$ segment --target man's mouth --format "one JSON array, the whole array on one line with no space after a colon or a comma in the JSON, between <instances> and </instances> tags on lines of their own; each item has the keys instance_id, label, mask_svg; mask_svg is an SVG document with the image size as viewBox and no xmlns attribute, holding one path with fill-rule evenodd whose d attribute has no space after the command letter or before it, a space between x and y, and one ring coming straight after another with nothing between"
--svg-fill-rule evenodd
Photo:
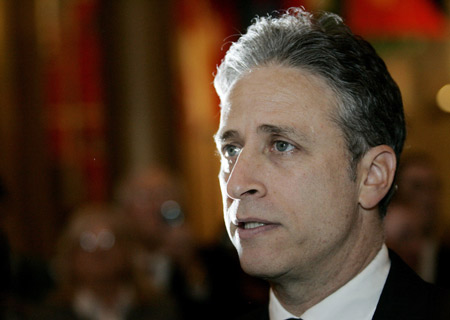
<instances>
[{"instance_id":1,"label":"man's mouth","mask_svg":"<svg viewBox=\"0 0 450 320\"><path fill-rule=\"evenodd\" d=\"M239 227L246 229L252 229L260 227L267 225L266 224L258 222L249 222L245 223L241 223L240 222Z\"/></svg>"},{"instance_id":2,"label":"man's mouth","mask_svg":"<svg viewBox=\"0 0 450 320\"><path fill-rule=\"evenodd\" d=\"M238 237L242 240L246 239L250 239L257 236L257 235L264 234L279 227L280 225L279 223L275 223L270 221L258 220L257 221L248 219L249 220L237 220L232 223L237 227L236 230Z\"/></svg>"}]
</instances>

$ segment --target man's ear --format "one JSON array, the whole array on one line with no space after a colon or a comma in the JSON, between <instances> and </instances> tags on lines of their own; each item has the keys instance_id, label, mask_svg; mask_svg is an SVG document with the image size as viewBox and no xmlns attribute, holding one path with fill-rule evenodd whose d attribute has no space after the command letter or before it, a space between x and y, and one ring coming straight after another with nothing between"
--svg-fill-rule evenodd
<instances>
[{"instance_id":1,"label":"man's ear","mask_svg":"<svg viewBox=\"0 0 450 320\"><path fill-rule=\"evenodd\" d=\"M370 149L362 158L359 165L360 183L359 203L361 207L367 210L374 209L388 192L393 182L396 168L396 156L394 150L390 147L386 145L380 145Z\"/></svg>"}]
</instances>

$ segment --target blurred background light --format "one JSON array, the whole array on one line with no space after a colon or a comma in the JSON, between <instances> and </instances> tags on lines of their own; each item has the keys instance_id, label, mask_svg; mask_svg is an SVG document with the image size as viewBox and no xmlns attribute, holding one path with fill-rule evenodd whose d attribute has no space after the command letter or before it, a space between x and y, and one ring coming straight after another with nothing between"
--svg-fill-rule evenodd
<instances>
[{"instance_id":1,"label":"blurred background light","mask_svg":"<svg viewBox=\"0 0 450 320\"><path fill-rule=\"evenodd\" d=\"M450 84L446 84L439 90L436 97L436 101L439 108L445 112L450 113Z\"/></svg>"}]
</instances>

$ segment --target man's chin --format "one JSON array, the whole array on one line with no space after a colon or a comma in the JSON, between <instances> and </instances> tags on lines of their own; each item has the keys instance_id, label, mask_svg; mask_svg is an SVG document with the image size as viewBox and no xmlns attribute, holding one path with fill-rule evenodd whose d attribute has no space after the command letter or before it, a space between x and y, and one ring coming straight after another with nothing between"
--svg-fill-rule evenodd
<instances>
[{"instance_id":1,"label":"man's chin","mask_svg":"<svg viewBox=\"0 0 450 320\"><path fill-rule=\"evenodd\" d=\"M266 280L270 280L278 278L282 273L280 269L281 266L276 263L276 261L270 261L270 258L267 262L260 257L256 258L249 257L245 257L240 255L240 261L241 267L245 273L249 274L249 275L254 277L259 278Z\"/></svg>"}]
</instances>

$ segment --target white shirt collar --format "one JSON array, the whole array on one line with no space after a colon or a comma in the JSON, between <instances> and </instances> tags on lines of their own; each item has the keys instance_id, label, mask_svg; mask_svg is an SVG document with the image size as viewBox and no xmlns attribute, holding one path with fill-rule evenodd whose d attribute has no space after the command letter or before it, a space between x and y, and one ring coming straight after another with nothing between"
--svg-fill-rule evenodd
<instances>
[{"instance_id":1,"label":"white shirt collar","mask_svg":"<svg viewBox=\"0 0 450 320\"><path fill-rule=\"evenodd\" d=\"M355 277L342 287L326 298L306 311L303 315L299 316L304 320L324 320L335 319L358 320L368 320L372 319L374 313L390 269L390 262L387 248L384 244L377 255L367 267ZM271 289L270 293L269 312L270 320L282 320L293 317L298 317L285 310Z\"/></svg>"}]
</instances>

